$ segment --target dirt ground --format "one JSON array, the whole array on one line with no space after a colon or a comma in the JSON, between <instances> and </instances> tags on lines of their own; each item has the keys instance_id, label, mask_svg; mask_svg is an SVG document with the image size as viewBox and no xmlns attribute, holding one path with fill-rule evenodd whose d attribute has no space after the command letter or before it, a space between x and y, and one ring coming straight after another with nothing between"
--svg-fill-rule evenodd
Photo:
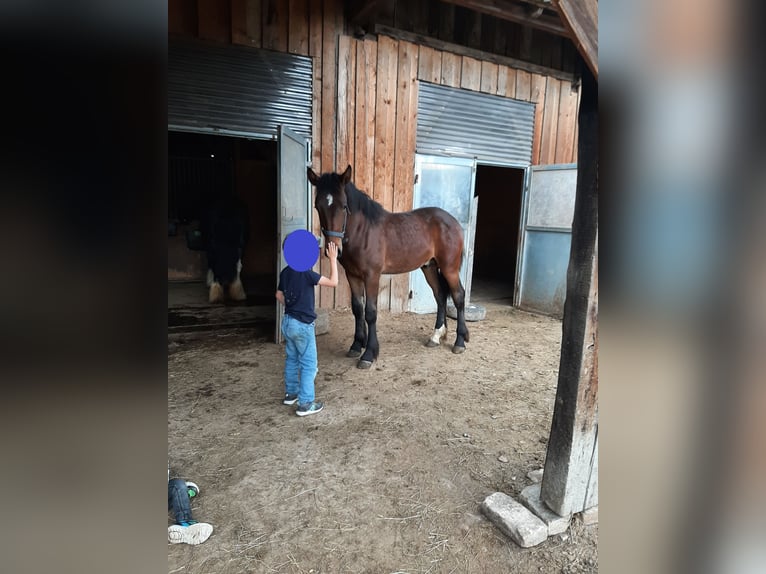
<instances>
[{"instance_id":1,"label":"dirt ground","mask_svg":"<svg viewBox=\"0 0 766 574\"><path fill-rule=\"evenodd\" d=\"M517 572L574 573L597 572L597 525L585 526L576 518L564 536L554 536L535 548L521 549L482 516L478 506L486 496L497 490L515 496L530 483L526 472L543 466L555 394L561 335L560 321L521 312L505 305L488 304L486 320L469 324L471 339L464 355L451 354L455 323L450 319L447 343L436 349L424 348L433 326L434 315L378 315L381 356L370 371L357 370L355 360L344 356L352 340L353 318L350 311L331 312L331 333L318 337L319 372L316 383L317 398L326 402L324 412L308 417L295 417L292 407L282 405L283 348L247 329L218 331L193 336L174 335L168 344L168 438L171 475L196 481L202 494L191 502L196 519L214 524L212 537L201 546L169 545L169 573L476 573Z\"/></svg>"}]
</instances>

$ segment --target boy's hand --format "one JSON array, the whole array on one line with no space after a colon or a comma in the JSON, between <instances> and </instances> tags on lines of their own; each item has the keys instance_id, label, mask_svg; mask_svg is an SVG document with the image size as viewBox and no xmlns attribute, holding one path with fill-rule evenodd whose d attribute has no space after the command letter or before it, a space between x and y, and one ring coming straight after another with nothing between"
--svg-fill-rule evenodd
<instances>
[{"instance_id":1,"label":"boy's hand","mask_svg":"<svg viewBox=\"0 0 766 574\"><path fill-rule=\"evenodd\" d=\"M327 245L327 255L330 259L331 260L337 260L338 253L338 249L336 244L333 242L328 242Z\"/></svg>"}]
</instances>

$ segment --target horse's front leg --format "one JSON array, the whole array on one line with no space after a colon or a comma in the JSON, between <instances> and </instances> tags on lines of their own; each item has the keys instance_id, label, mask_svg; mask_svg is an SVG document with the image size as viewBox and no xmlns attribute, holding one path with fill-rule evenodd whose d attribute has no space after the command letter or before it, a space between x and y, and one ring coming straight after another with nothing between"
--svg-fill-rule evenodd
<instances>
[{"instance_id":1,"label":"horse's front leg","mask_svg":"<svg viewBox=\"0 0 766 574\"><path fill-rule=\"evenodd\" d=\"M364 316L364 284L363 280L357 277L353 277L347 274L352 296L352 309L355 320L355 331L353 343L346 355L353 358L359 357L362 353L362 349L367 346L367 328Z\"/></svg>"},{"instance_id":2,"label":"horse's front leg","mask_svg":"<svg viewBox=\"0 0 766 574\"><path fill-rule=\"evenodd\" d=\"M368 335L366 348L357 365L359 369L369 369L374 361L378 358L379 350L379 345L376 332L377 310L377 300L380 278L379 274L374 274L374 277L368 277L365 283L366 298L365 311L365 319L367 326L367 331Z\"/></svg>"}]
</instances>

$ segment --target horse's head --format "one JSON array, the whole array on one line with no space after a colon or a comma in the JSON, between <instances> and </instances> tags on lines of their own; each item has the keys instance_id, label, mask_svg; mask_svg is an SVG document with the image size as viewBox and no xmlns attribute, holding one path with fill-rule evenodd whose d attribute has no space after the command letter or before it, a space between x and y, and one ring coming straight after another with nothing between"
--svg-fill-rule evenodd
<instances>
[{"instance_id":1,"label":"horse's head","mask_svg":"<svg viewBox=\"0 0 766 574\"><path fill-rule=\"evenodd\" d=\"M352 167L349 165L343 174L329 173L318 176L312 169L308 168L308 180L316 187L315 202L315 207L319 215L322 233L327 241L332 241L337 245L339 257L341 254L343 243L348 241L345 235L349 212L347 195L345 190L347 185L351 180Z\"/></svg>"}]
</instances>

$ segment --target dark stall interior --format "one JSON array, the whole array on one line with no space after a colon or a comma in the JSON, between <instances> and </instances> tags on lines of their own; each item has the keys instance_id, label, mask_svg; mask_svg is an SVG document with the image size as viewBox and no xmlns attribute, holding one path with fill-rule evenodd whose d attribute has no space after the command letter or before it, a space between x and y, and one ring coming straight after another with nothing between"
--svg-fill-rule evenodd
<instances>
[{"instance_id":1,"label":"dark stall interior","mask_svg":"<svg viewBox=\"0 0 766 574\"><path fill-rule=\"evenodd\" d=\"M235 322L252 319L254 313L271 315L273 324L274 288L276 284L277 230L277 147L276 141L247 139L216 135L175 132L168 133L168 304L172 310L195 309L195 317L176 318L177 326L194 324L210 325L216 322ZM205 282L207 268L205 251L195 241L195 231L200 230L200 220L206 207L223 194L234 194L248 205L250 237L243 254L241 278L247 295L247 301L240 303L227 302L225 306L233 309L224 311L208 303L208 294ZM203 317L203 308L217 309L211 316ZM226 320L217 316L223 312L231 314ZM173 326L173 314L169 318L169 327Z\"/></svg>"},{"instance_id":2,"label":"dark stall interior","mask_svg":"<svg viewBox=\"0 0 766 574\"><path fill-rule=\"evenodd\" d=\"M479 165L476 170L475 193L478 197L478 207L474 249L474 256L471 301L479 303L483 301L499 301L513 304L519 231L521 217L524 177L524 169Z\"/></svg>"}]
</instances>

